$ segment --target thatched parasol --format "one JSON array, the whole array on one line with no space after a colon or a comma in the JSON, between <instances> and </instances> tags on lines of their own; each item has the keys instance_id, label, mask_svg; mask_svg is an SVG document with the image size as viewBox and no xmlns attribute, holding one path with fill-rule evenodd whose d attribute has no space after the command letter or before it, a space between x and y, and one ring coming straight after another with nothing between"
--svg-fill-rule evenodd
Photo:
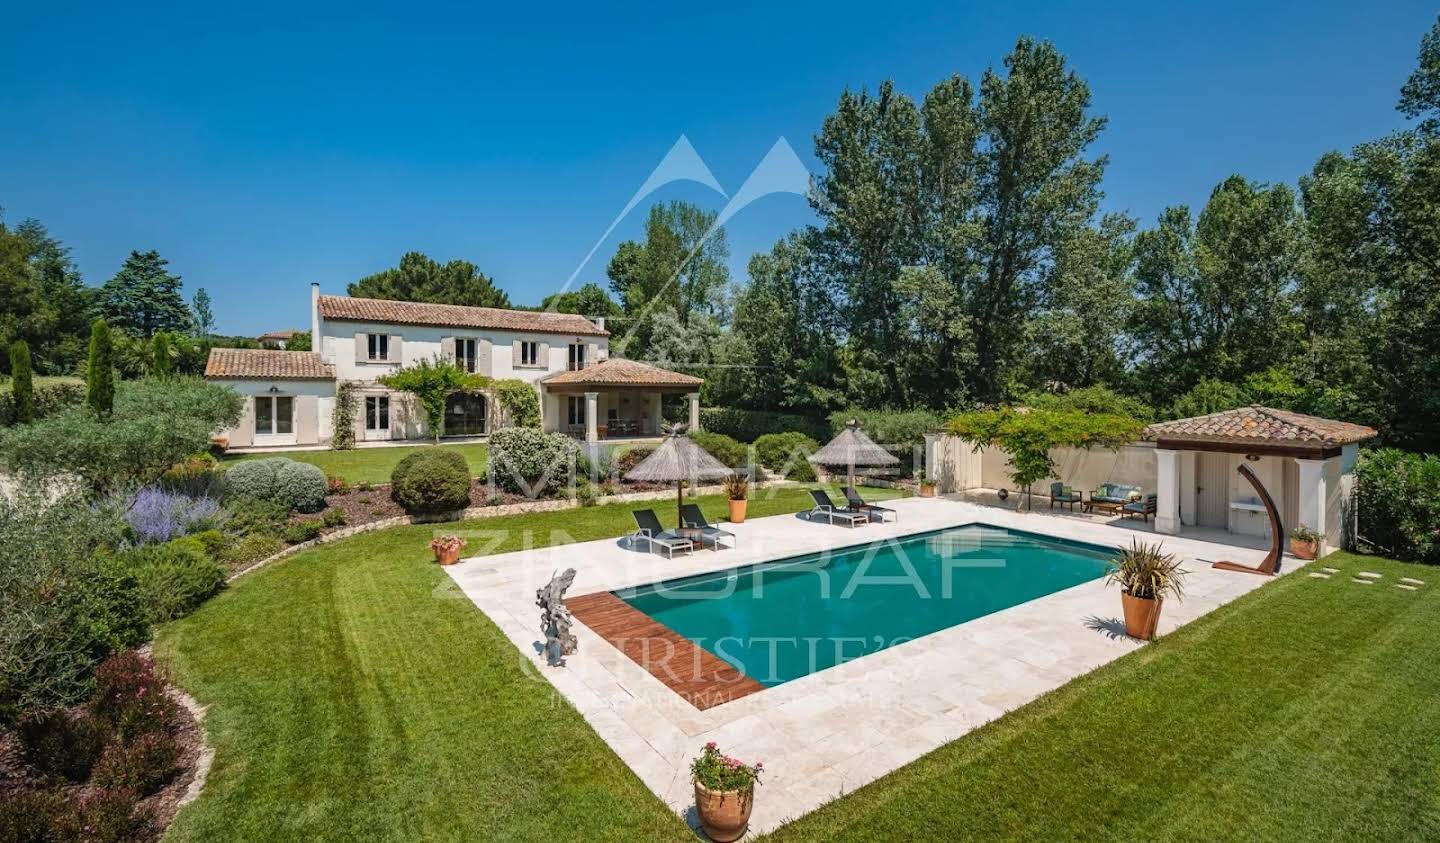
<instances>
[{"instance_id":1,"label":"thatched parasol","mask_svg":"<svg viewBox=\"0 0 1440 843\"><path fill-rule=\"evenodd\" d=\"M693 486L704 480L717 480L731 475L733 471L699 446L688 436L688 425L677 424L657 449L624 476L627 480L649 482L675 482L677 486L677 526L683 526L682 510L684 485L688 480Z\"/></svg>"},{"instance_id":2,"label":"thatched parasol","mask_svg":"<svg viewBox=\"0 0 1440 843\"><path fill-rule=\"evenodd\" d=\"M854 470L856 466L886 466L898 464L901 460L874 442L860 430L858 421L852 419L842 432L808 458L811 463L829 467L846 466L848 485L854 487Z\"/></svg>"}]
</instances>

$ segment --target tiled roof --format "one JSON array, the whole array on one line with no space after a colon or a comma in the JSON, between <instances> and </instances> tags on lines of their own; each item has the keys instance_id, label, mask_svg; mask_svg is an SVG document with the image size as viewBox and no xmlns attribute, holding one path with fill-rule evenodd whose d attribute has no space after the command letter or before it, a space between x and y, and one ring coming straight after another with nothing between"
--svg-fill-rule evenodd
<instances>
[{"instance_id":1,"label":"tiled roof","mask_svg":"<svg viewBox=\"0 0 1440 843\"><path fill-rule=\"evenodd\" d=\"M541 379L547 386L570 385L603 386L626 386L699 387L704 381L700 378L667 370L641 362L613 357L605 361L576 370L570 370L553 374Z\"/></svg>"},{"instance_id":2,"label":"tiled roof","mask_svg":"<svg viewBox=\"0 0 1440 843\"><path fill-rule=\"evenodd\" d=\"M257 349L212 348L208 358L205 373L206 378L244 378L298 380L333 380L335 376L333 366L322 363L319 353L315 352Z\"/></svg>"},{"instance_id":3,"label":"tiled roof","mask_svg":"<svg viewBox=\"0 0 1440 843\"><path fill-rule=\"evenodd\" d=\"M1189 440L1240 444L1262 442L1334 446L1352 443L1375 437L1378 433L1371 427L1254 405L1208 415L1152 424L1146 430L1146 439Z\"/></svg>"},{"instance_id":4,"label":"tiled roof","mask_svg":"<svg viewBox=\"0 0 1440 843\"><path fill-rule=\"evenodd\" d=\"M373 299L338 296L319 296L320 316L327 319L365 322L542 332L577 335L608 336L607 332L581 315Z\"/></svg>"},{"instance_id":5,"label":"tiled roof","mask_svg":"<svg viewBox=\"0 0 1440 843\"><path fill-rule=\"evenodd\" d=\"M300 331L292 329L288 330L271 331L261 335L258 339L278 339L287 340L292 338Z\"/></svg>"}]
</instances>

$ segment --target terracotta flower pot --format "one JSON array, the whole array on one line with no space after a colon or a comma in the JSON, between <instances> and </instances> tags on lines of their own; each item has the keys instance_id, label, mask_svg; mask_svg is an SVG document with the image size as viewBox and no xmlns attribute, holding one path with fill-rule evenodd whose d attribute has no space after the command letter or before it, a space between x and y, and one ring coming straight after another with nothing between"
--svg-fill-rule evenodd
<instances>
[{"instance_id":1,"label":"terracotta flower pot","mask_svg":"<svg viewBox=\"0 0 1440 843\"><path fill-rule=\"evenodd\" d=\"M1290 548L1292 555L1298 558L1306 560L1312 560L1316 559L1318 552L1318 541L1305 541L1292 537L1290 540Z\"/></svg>"},{"instance_id":2,"label":"terracotta flower pot","mask_svg":"<svg viewBox=\"0 0 1440 843\"><path fill-rule=\"evenodd\" d=\"M935 497L936 491L936 485L933 483L921 483L919 486L919 495L922 497Z\"/></svg>"},{"instance_id":3,"label":"terracotta flower pot","mask_svg":"<svg viewBox=\"0 0 1440 843\"><path fill-rule=\"evenodd\" d=\"M460 551L459 547L452 549L436 549L435 554L439 565L446 566L455 564L459 561Z\"/></svg>"},{"instance_id":4,"label":"terracotta flower pot","mask_svg":"<svg viewBox=\"0 0 1440 843\"><path fill-rule=\"evenodd\" d=\"M696 781L694 785L695 801L703 830L710 838L718 843L725 843L739 839L746 831L753 808L753 787L744 791L713 791Z\"/></svg>"},{"instance_id":5,"label":"terracotta flower pot","mask_svg":"<svg viewBox=\"0 0 1440 843\"><path fill-rule=\"evenodd\" d=\"M1127 635L1140 640L1150 640L1154 635L1164 601L1138 597L1122 592L1122 604L1125 626Z\"/></svg>"},{"instance_id":6,"label":"terracotta flower pot","mask_svg":"<svg viewBox=\"0 0 1440 843\"><path fill-rule=\"evenodd\" d=\"M748 500L744 499L736 500L732 499L728 501L729 517L729 521L733 523L742 523L745 521L748 504Z\"/></svg>"}]
</instances>

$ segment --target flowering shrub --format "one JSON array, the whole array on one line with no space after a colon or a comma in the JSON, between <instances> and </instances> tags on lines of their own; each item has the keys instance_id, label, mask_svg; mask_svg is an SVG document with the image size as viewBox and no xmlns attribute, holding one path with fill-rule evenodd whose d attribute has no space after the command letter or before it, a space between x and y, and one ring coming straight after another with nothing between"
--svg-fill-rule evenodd
<instances>
[{"instance_id":1,"label":"flowering shrub","mask_svg":"<svg viewBox=\"0 0 1440 843\"><path fill-rule=\"evenodd\" d=\"M561 434L526 428L507 428L498 431L491 436L489 466L492 483L508 491L534 496L544 495L570 484L579 455L579 447L573 440Z\"/></svg>"},{"instance_id":2,"label":"flowering shrub","mask_svg":"<svg viewBox=\"0 0 1440 843\"><path fill-rule=\"evenodd\" d=\"M193 497L151 486L119 500L129 500L123 504L123 519L129 527L135 542L142 545L164 542L213 526L221 509L218 501L208 497Z\"/></svg>"},{"instance_id":3,"label":"flowering shrub","mask_svg":"<svg viewBox=\"0 0 1440 843\"><path fill-rule=\"evenodd\" d=\"M92 780L94 784L108 788L131 788L144 797L157 792L177 773L180 750L175 738L165 732L147 732L127 741L117 741L109 745L95 765Z\"/></svg>"},{"instance_id":4,"label":"flowering shrub","mask_svg":"<svg viewBox=\"0 0 1440 843\"><path fill-rule=\"evenodd\" d=\"M434 552L438 554L443 553L457 553L465 547L467 542L458 536L452 535L447 535L432 539L429 543L429 548Z\"/></svg>"},{"instance_id":5,"label":"flowering shrub","mask_svg":"<svg viewBox=\"0 0 1440 843\"><path fill-rule=\"evenodd\" d=\"M178 706L165 692L164 683L155 673L151 663L132 649L113 654L101 663L95 674L96 689L90 705L96 716L110 725L122 739L152 732L170 732L178 715Z\"/></svg>"},{"instance_id":6,"label":"flowering shrub","mask_svg":"<svg viewBox=\"0 0 1440 843\"><path fill-rule=\"evenodd\" d=\"M760 782L763 765L759 760L752 765L747 765L735 758L722 754L718 749L716 743L712 741L705 745L700 756L693 761L691 767L692 777L694 781L713 791L748 791Z\"/></svg>"},{"instance_id":7,"label":"flowering shrub","mask_svg":"<svg viewBox=\"0 0 1440 843\"><path fill-rule=\"evenodd\" d=\"M349 491L350 486L344 478L337 475L327 474L326 479L327 490L329 494L342 494Z\"/></svg>"}]
</instances>

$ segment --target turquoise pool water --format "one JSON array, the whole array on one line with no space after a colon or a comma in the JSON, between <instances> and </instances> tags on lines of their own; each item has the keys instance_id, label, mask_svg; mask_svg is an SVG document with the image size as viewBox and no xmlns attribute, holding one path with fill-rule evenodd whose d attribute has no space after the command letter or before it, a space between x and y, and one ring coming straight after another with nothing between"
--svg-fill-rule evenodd
<instances>
[{"instance_id":1,"label":"turquoise pool water","mask_svg":"<svg viewBox=\"0 0 1440 843\"><path fill-rule=\"evenodd\" d=\"M1103 576L1113 549L978 524L972 524L846 548L616 591L617 597L766 685L775 685Z\"/></svg>"}]
</instances>

